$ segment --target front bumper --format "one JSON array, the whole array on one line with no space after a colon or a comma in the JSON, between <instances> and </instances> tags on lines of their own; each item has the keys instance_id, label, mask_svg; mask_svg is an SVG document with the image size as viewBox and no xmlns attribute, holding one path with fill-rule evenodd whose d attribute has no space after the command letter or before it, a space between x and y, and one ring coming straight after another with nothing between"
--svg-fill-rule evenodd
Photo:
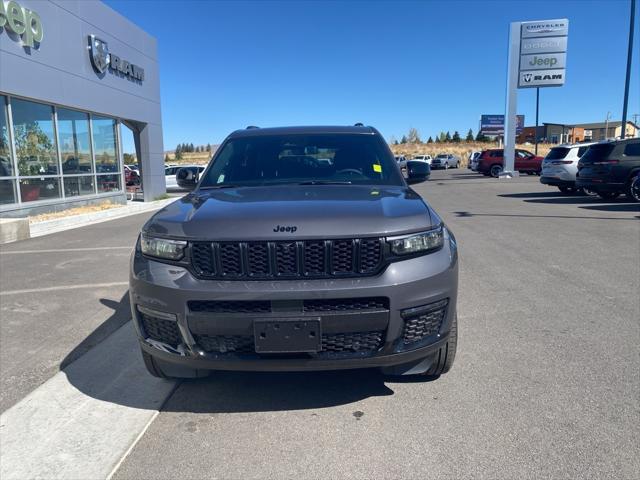
<instances>
[{"instance_id":1,"label":"front bumper","mask_svg":"<svg viewBox=\"0 0 640 480\"><path fill-rule=\"evenodd\" d=\"M162 361L195 369L269 371L325 370L379 367L388 367L415 362L433 357L447 340L456 311L458 280L457 250L446 234L445 245L441 250L428 255L392 263L379 275L372 277L314 280L231 281L201 280L194 277L186 269L144 258L139 252L134 252L131 259L130 290L132 313L142 349ZM253 351L224 351L204 347L202 337L218 339L253 335L253 320L320 318L323 333L333 338L346 338L351 334L364 336L372 331L379 332L379 343L372 349L318 352L314 354L259 355ZM178 326L180 341L170 348L150 338L144 328L144 319L139 307L165 313ZM439 304L446 303L436 328L426 336L407 344L407 325L411 320L407 313L416 307ZM307 312L300 308L304 301L314 302L361 299L385 298L385 308L354 312ZM196 312L190 307L195 302L268 302L272 309L259 313L218 313Z\"/></svg>"}]
</instances>

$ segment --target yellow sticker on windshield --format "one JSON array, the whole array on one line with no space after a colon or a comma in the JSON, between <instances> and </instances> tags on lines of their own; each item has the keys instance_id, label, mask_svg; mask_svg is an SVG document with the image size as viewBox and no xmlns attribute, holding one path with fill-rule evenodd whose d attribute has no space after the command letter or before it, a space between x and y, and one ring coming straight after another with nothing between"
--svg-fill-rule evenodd
<instances>
[{"instance_id":1,"label":"yellow sticker on windshield","mask_svg":"<svg viewBox=\"0 0 640 480\"><path fill-rule=\"evenodd\" d=\"M373 168L374 172L380 173L382 172L382 168L380 164L373 164Z\"/></svg>"}]
</instances>

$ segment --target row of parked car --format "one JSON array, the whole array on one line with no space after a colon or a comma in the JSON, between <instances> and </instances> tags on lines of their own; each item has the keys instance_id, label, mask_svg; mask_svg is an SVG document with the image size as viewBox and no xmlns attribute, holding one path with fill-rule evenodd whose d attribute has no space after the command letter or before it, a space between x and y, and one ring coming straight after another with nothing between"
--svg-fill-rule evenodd
<instances>
[{"instance_id":1,"label":"row of parked car","mask_svg":"<svg viewBox=\"0 0 640 480\"><path fill-rule=\"evenodd\" d=\"M552 148L548 154L543 158L525 150L516 149L515 169L522 173L541 175L540 182L557 188L564 194L596 194L605 199L613 199L624 193L631 201L640 202L640 138L630 139L560 145ZM498 177L504 168L504 149L489 149L479 152L472 152L469 158L468 169L489 176Z\"/></svg>"}]
</instances>

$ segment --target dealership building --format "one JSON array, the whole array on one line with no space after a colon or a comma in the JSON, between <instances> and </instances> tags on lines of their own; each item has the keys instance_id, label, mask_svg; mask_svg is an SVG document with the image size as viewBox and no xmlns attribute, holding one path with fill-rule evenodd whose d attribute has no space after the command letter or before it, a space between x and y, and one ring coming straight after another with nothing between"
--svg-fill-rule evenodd
<instances>
[{"instance_id":1,"label":"dealership building","mask_svg":"<svg viewBox=\"0 0 640 480\"><path fill-rule=\"evenodd\" d=\"M0 0L0 217L16 217L106 201L126 203L126 186L123 161L122 140L123 130L132 132L139 166L144 200L149 201L165 193L160 93L156 40L128 20L100 2L91 0Z\"/></svg>"}]
</instances>

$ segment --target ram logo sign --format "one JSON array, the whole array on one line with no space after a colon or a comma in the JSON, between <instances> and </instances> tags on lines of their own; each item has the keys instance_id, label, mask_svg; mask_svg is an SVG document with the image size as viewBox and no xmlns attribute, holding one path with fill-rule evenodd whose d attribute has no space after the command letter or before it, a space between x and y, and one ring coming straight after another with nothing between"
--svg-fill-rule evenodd
<instances>
[{"instance_id":1,"label":"ram logo sign","mask_svg":"<svg viewBox=\"0 0 640 480\"><path fill-rule=\"evenodd\" d=\"M94 35L89 35L89 53L92 65L96 72L102 76L108 70L134 81L141 82L144 80L144 69L114 54L109 52L108 44L103 40L98 38Z\"/></svg>"},{"instance_id":2,"label":"ram logo sign","mask_svg":"<svg viewBox=\"0 0 640 480\"><path fill-rule=\"evenodd\" d=\"M520 88L533 87L539 87L560 86L564 84L565 76L565 70L542 70L538 71L521 73L519 85Z\"/></svg>"}]
</instances>

